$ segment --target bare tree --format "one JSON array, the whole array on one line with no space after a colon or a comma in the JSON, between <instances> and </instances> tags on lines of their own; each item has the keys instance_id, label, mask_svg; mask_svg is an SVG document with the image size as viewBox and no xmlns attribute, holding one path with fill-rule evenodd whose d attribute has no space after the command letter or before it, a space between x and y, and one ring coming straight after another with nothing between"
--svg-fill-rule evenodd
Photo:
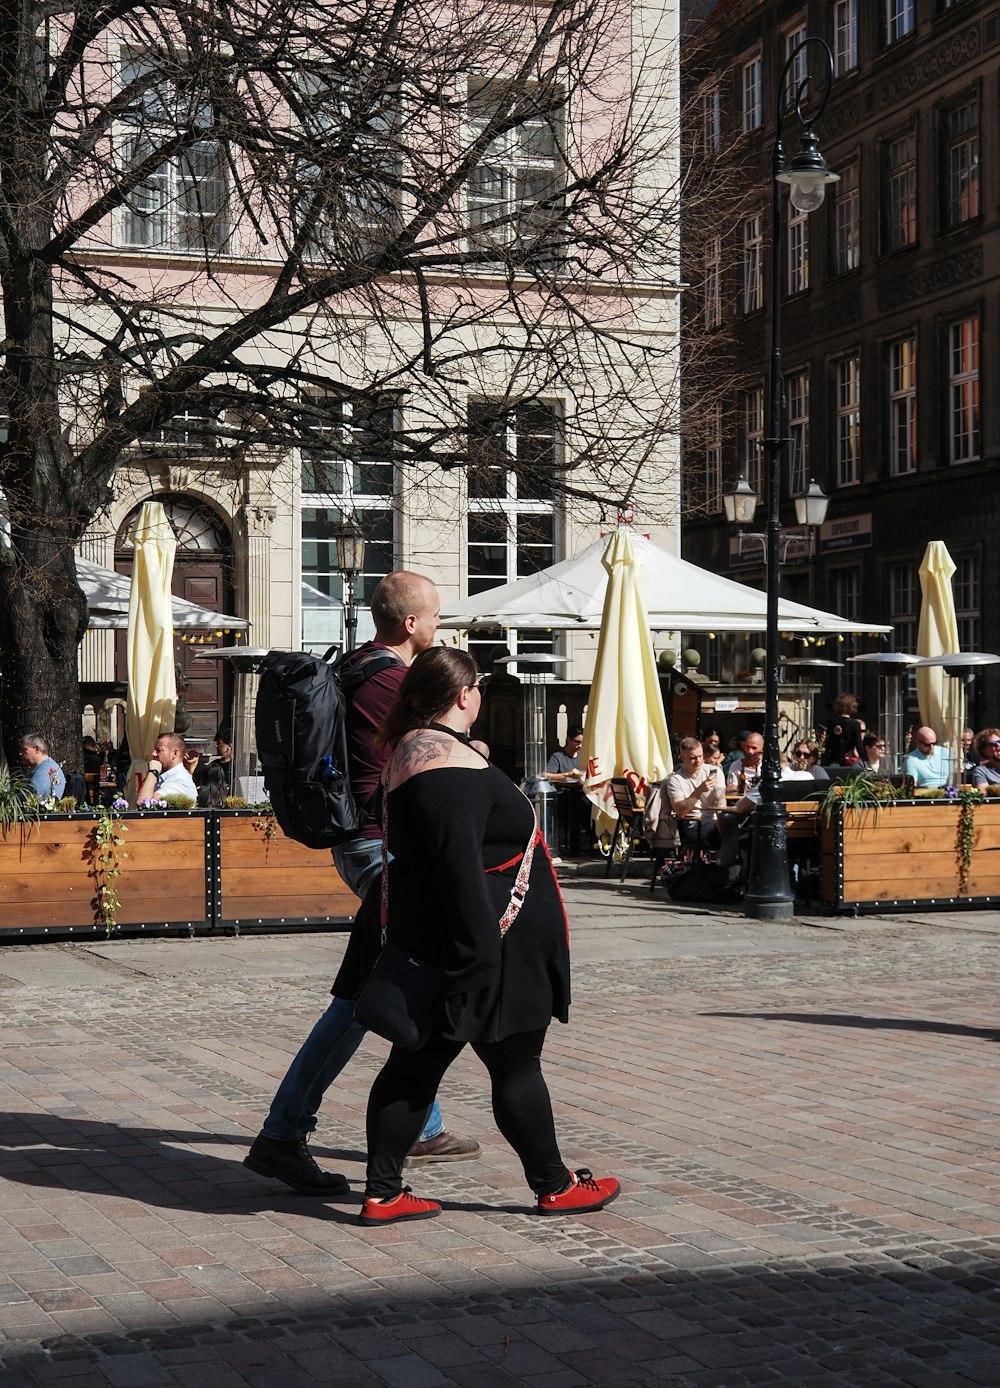
<instances>
[{"instance_id":1,"label":"bare tree","mask_svg":"<svg viewBox=\"0 0 1000 1388\"><path fill-rule=\"evenodd\" d=\"M626 0L554 0L546 6L428 0L156 0L31 0L5 9L0 29L0 285L3 297L0 476L6 514L0 540L0 711L8 756L24 728L43 727L72 765L79 740L76 657L88 615L74 572L73 547L106 504L120 465L198 434L229 470L336 433L344 402L409 402L376 412L397 468L451 468L468 463L468 396L482 393L499 419L533 399L565 398L574 466L554 483L579 501L606 508L633 492L678 425L674 379L676 272L680 192L671 93L677 56L663 15L636 47L636 14Z\"/></svg>"}]
</instances>

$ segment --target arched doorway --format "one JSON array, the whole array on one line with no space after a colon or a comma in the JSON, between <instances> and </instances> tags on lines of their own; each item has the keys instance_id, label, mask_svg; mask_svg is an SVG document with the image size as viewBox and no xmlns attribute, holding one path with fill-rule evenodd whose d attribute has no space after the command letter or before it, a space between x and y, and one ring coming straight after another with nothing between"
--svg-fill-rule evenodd
<instances>
[{"instance_id":1,"label":"arched doorway","mask_svg":"<svg viewBox=\"0 0 1000 1388\"><path fill-rule=\"evenodd\" d=\"M209 506L190 496L165 494L152 498L162 503L177 540L171 591L176 595L213 611L232 612L233 603L232 541L224 521ZM183 641L175 634L175 657L179 670L179 693L182 682L186 684L184 700L191 721L187 737L211 743L219 726L231 718L232 701L231 672L226 661L205 661L194 658L208 644ZM136 506L121 526L116 537L115 569L122 574L132 574L132 547L129 540L140 506ZM116 643L116 678L123 680L127 677L125 633L119 633ZM226 644L211 633L198 633L198 637L207 636L212 644Z\"/></svg>"}]
</instances>

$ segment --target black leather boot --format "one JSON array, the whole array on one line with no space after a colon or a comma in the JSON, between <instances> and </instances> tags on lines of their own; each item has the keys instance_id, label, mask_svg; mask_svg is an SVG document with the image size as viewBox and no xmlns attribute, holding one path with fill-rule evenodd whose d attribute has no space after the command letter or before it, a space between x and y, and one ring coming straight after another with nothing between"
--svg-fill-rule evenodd
<instances>
[{"instance_id":1,"label":"black leather boot","mask_svg":"<svg viewBox=\"0 0 1000 1388\"><path fill-rule=\"evenodd\" d=\"M281 1181L299 1193L331 1197L348 1193L350 1189L347 1179L341 1174L323 1171L309 1151L305 1137L293 1140L279 1140L267 1137L262 1133L257 1136L242 1164L258 1174Z\"/></svg>"}]
</instances>

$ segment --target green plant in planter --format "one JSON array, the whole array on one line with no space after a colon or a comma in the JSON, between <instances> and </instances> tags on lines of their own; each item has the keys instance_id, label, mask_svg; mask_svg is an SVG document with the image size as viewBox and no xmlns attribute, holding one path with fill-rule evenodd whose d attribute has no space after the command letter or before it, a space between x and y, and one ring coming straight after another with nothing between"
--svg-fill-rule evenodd
<instances>
[{"instance_id":1,"label":"green plant in planter","mask_svg":"<svg viewBox=\"0 0 1000 1388\"><path fill-rule=\"evenodd\" d=\"M958 859L958 895L967 896L974 836L974 816L976 806L984 803L985 797L979 789L971 786L949 787L945 793L950 801L957 801L959 805L959 818L956 842L956 855Z\"/></svg>"},{"instance_id":2,"label":"green plant in planter","mask_svg":"<svg viewBox=\"0 0 1000 1388\"><path fill-rule=\"evenodd\" d=\"M127 829L121 818L121 808L126 802L117 799L110 806L98 805L95 810L97 820L89 837L91 864L89 875L94 878L96 886L94 899L95 923L104 927L107 936L118 928L117 914L120 907L117 882L123 870L125 836Z\"/></svg>"},{"instance_id":3,"label":"green plant in planter","mask_svg":"<svg viewBox=\"0 0 1000 1388\"><path fill-rule=\"evenodd\" d=\"M0 768L0 833L6 838L11 828L19 824L37 824L39 817L39 803L26 779L13 775L7 766Z\"/></svg>"},{"instance_id":4,"label":"green plant in planter","mask_svg":"<svg viewBox=\"0 0 1000 1388\"><path fill-rule=\"evenodd\" d=\"M196 801L187 796L180 794L167 794L158 797L166 802L167 808L173 810L188 810L196 807Z\"/></svg>"},{"instance_id":5,"label":"green plant in planter","mask_svg":"<svg viewBox=\"0 0 1000 1388\"><path fill-rule=\"evenodd\" d=\"M821 811L824 824L830 823L838 806L856 810L863 821L866 812L871 811L876 816L885 805L901 798L901 791L889 781L871 772L863 772L858 775L832 785L823 800Z\"/></svg>"},{"instance_id":6,"label":"green plant in planter","mask_svg":"<svg viewBox=\"0 0 1000 1388\"><path fill-rule=\"evenodd\" d=\"M246 807L253 810L254 816L251 822L253 829L262 835L265 847L265 851L278 833L278 824L269 800Z\"/></svg>"}]
</instances>

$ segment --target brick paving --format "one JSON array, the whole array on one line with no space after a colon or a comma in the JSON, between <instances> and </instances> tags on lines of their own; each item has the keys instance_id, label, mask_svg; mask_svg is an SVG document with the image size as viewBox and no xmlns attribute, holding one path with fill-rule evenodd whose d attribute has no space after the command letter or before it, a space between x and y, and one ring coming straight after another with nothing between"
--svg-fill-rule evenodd
<instances>
[{"instance_id":1,"label":"brick paving","mask_svg":"<svg viewBox=\"0 0 1000 1388\"><path fill-rule=\"evenodd\" d=\"M374 1231L358 1227L366 1095L385 1048L369 1039L328 1097L313 1150L352 1181L353 1195L333 1204L299 1196L253 1176L239 1164L287 1061L323 1005L345 937L324 935L5 946L0 952L0 1388L299 1388L320 1383L346 1388L601 1388L791 1386L795 1388L955 1388L1000 1385L1000 1175L997 986L1000 979L1000 917L993 912L767 925L651 899L640 879L622 886L581 876L566 880L575 944L572 1024L551 1029L545 1063L567 1161L620 1174L626 1190L608 1211L572 1220L534 1218L516 1160L495 1131L479 1062L463 1054L442 1091L450 1127L484 1141L482 1161L412 1172L414 1188L444 1202L440 1219Z\"/></svg>"}]
</instances>

